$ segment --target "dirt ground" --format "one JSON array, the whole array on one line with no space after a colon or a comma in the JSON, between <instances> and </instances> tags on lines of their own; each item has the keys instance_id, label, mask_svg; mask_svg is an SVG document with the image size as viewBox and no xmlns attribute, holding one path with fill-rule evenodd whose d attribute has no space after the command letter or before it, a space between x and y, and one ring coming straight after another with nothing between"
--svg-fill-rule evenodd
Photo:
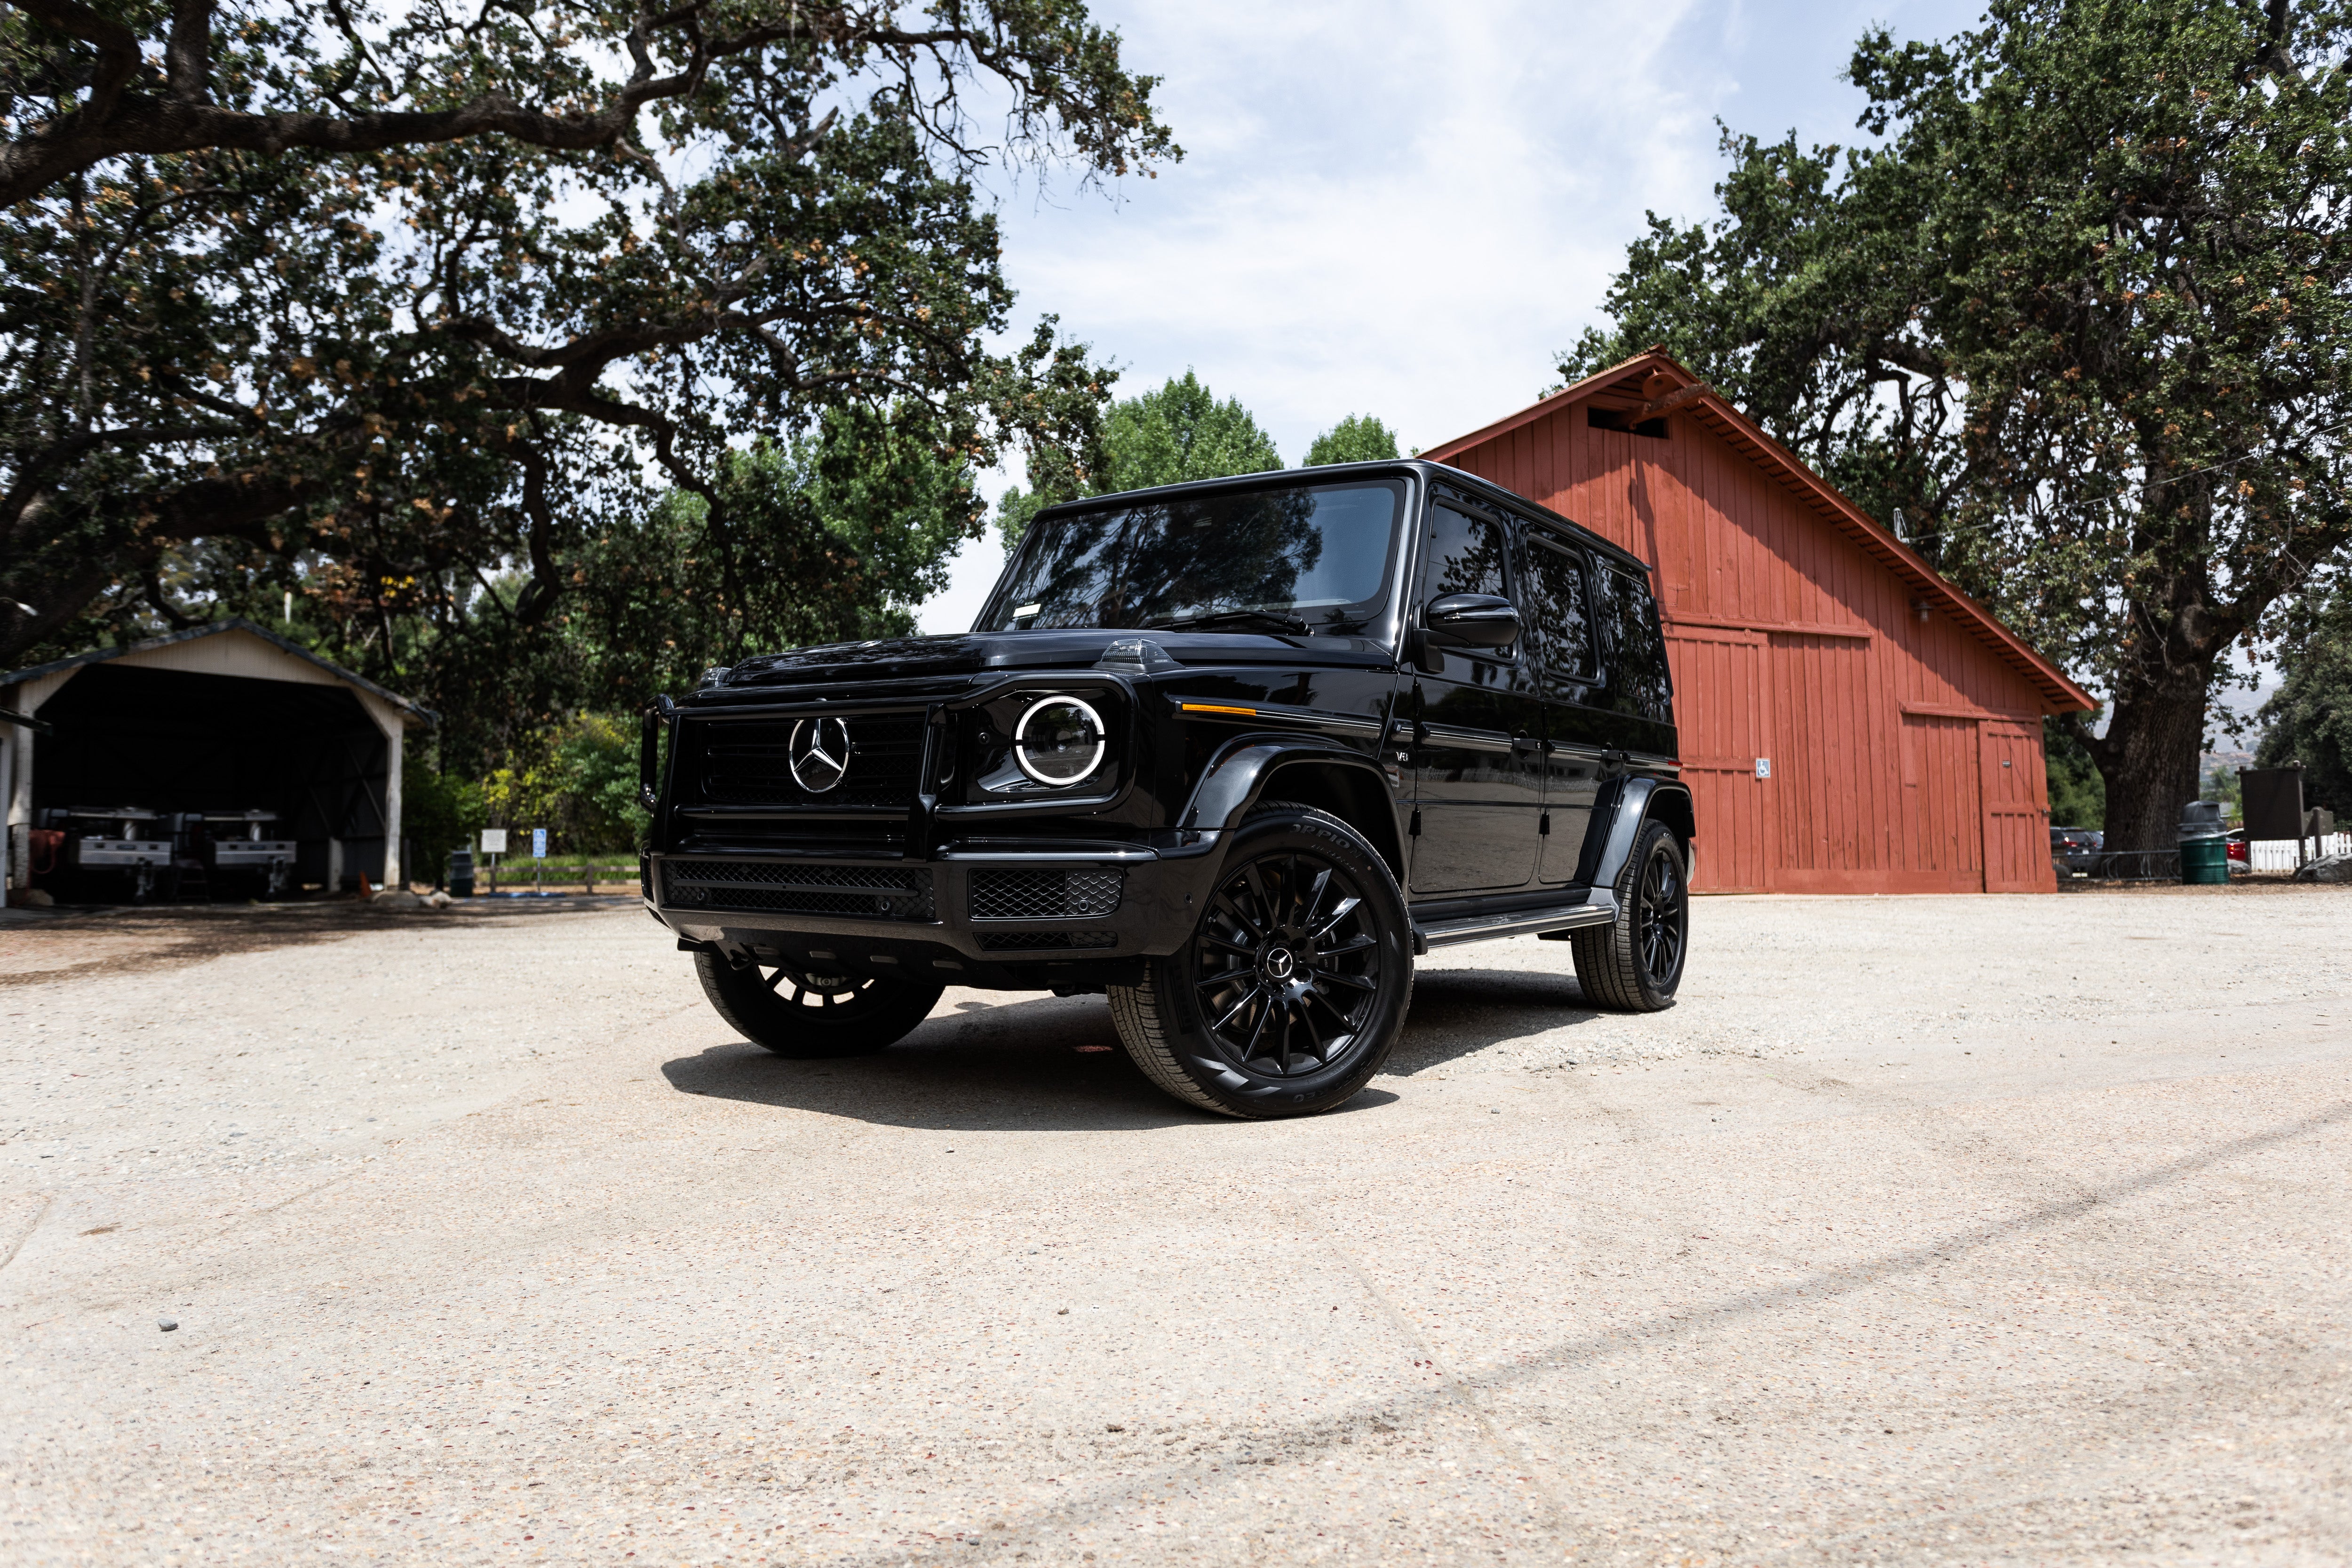
<instances>
[{"instance_id":1,"label":"dirt ground","mask_svg":"<svg viewBox=\"0 0 2352 1568\"><path fill-rule=\"evenodd\" d=\"M2352 889L2289 887L2033 898L1703 900L1681 1004L1644 1018L1587 1010L1559 944L1525 939L1433 954L1391 1069L1339 1114L1276 1125L1213 1121L1157 1096L1118 1054L1102 999L952 993L901 1047L856 1062L785 1063L731 1037L667 935L624 899L479 901L441 913L336 906L0 916L0 1559L12 1563L2343 1563L2352 1555Z\"/></svg>"}]
</instances>

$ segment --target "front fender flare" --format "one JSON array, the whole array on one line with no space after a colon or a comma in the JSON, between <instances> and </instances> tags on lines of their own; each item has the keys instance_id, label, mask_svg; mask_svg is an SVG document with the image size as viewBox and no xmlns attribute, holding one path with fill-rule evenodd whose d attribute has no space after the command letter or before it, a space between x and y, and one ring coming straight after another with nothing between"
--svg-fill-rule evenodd
<instances>
[{"instance_id":1,"label":"front fender flare","mask_svg":"<svg viewBox=\"0 0 2352 1568\"><path fill-rule=\"evenodd\" d=\"M1383 799L1390 799L1391 783L1377 763L1360 752L1310 739L1250 739L1239 741L1214 757L1193 791L1178 820L1181 829L1219 833L1237 826L1261 796L1266 782L1280 767L1302 762L1349 767L1363 772L1377 783Z\"/></svg>"}]
</instances>

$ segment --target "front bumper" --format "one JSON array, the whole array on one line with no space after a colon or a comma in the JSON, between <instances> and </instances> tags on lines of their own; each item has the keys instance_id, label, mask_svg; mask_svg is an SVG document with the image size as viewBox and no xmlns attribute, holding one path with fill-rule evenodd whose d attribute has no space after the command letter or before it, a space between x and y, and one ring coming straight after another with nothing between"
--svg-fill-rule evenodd
<instances>
[{"instance_id":1,"label":"front bumper","mask_svg":"<svg viewBox=\"0 0 2352 1568\"><path fill-rule=\"evenodd\" d=\"M1172 953L1190 938L1216 868L1219 834L1187 831L1159 834L1151 843L1076 843L1066 840L970 839L951 843L929 858L878 855L865 858L759 846L711 847L646 857L643 889L648 910L688 944L718 950L740 961L771 960L836 973L1024 989L1133 973L1142 958Z\"/></svg>"}]
</instances>

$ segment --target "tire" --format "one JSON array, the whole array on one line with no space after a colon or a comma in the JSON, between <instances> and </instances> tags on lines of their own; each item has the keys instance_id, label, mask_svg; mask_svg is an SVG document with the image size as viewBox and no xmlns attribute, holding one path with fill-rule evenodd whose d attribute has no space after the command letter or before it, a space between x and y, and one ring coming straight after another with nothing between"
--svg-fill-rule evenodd
<instances>
[{"instance_id":1,"label":"tire","mask_svg":"<svg viewBox=\"0 0 2352 1568\"><path fill-rule=\"evenodd\" d=\"M1689 894L1684 853L1672 830L1654 821L1644 825L1615 887L1618 914L1612 925L1576 931L1570 937L1577 976L1588 1000L1601 1007L1632 1012L1654 1012L1672 1005L1687 957Z\"/></svg>"},{"instance_id":2,"label":"tire","mask_svg":"<svg viewBox=\"0 0 2352 1568\"><path fill-rule=\"evenodd\" d=\"M709 1000L722 1019L749 1040L779 1056L797 1059L820 1059L861 1055L881 1050L903 1037L924 1020L945 987L890 980L806 975L787 968L756 965L738 969L709 951L695 953L697 973Z\"/></svg>"},{"instance_id":3,"label":"tire","mask_svg":"<svg viewBox=\"0 0 2352 1568\"><path fill-rule=\"evenodd\" d=\"M1381 1067L1400 1035L1410 1001L1412 975L1411 928L1402 892L1378 852L1354 829L1327 812L1288 802L1255 808L1237 831L1192 939L1176 954L1147 961L1141 984L1108 987L1113 1019L1129 1058L1160 1088L1188 1105L1242 1119L1279 1119L1328 1111L1357 1094Z\"/></svg>"}]
</instances>

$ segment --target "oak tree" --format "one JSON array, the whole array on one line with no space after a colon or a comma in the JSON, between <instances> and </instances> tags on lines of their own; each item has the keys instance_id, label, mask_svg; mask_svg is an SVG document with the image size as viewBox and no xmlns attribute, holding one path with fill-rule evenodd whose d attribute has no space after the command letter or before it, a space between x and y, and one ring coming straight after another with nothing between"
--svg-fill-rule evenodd
<instances>
[{"instance_id":1,"label":"oak tree","mask_svg":"<svg viewBox=\"0 0 2352 1568\"><path fill-rule=\"evenodd\" d=\"M1078 0L936 0L925 9L850 0L425 0L386 10L342 0L22 0L0 16L0 663L86 638L268 604L294 590L332 653L386 674L467 647L540 647L541 630L615 594L598 574L662 537L738 650L781 633L780 595L823 625L875 550L834 529L813 548L817 507L763 491L753 441L825 437L827 462L876 455L856 503L877 521L918 505L965 533L982 525L967 477L1014 447L1051 480L1088 462L1108 379L1045 320L1004 350L1013 307L983 179L992 165L1108 180L1178 155L1141 77ZM611 621L640 639L657 630L641 615Z\"/></svg>"},{"instance_id":2,"label":"oak tree","mask_svg":"<svg viewBox=\"0 0 2352 1568\"><path fill-rule=\"evenodd\" d=\"M1570 378L1661 342L1881 519L1901 521L1926 554L2023 635L2110 697L2105 732L2070 722L2104 781L2111 847L2169 846L2182 803L2195 795L2210 692L2231 651L2279 634L2281 610L2352 538L2346 437L2352 429L2352 82L2336 64L2352 46L2352 14L2343 5L2154 0L1994 0L1979 27L1943 43L1898 43L1882 29L1862 38L1850 71L1869 100L1861 125L1875 141L1851 150L1729 135L1718 220L1687 227L1653 218L1608 297L1616 323L1562 357Z\"/></svg>"}]
</instances>

